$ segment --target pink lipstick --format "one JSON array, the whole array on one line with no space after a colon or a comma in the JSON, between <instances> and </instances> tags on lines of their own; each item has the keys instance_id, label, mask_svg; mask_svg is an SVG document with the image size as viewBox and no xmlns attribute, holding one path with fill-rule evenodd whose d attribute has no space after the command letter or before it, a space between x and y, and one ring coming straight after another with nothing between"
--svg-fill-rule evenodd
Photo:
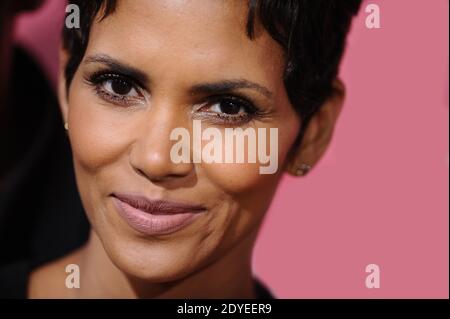
<instances>
[{"instance_id":1,"label":"pink lipstick","mask_svg":"<svg viewBox=\"0 0 450 319\"><path fill-rule=\"evenodd\" d=\"M146 235L160 235L172 233L186 227L207 210L202 205L193 205L182 203L173 202L161 200L151 200L144 196L118 193L114 193L112 196L115 206L119 214L129 226L137 231Z\"/></svg>"}]
</instances>

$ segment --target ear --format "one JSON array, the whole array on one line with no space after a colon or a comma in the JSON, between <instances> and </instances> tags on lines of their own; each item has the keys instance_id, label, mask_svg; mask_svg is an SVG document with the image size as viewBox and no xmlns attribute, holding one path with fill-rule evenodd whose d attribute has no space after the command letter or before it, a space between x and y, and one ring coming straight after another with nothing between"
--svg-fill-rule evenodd
<instances>
[{"instance_id":1,"label":"ear","mask_svg":"<svg viewBox=\"0 0 450 319\"><path fill-rule=\"evenodd\" d=\"M294 156L290 159L286 169L291 174L297 176L305 175L310 169L316 165L329 145L333 135L334 129L342 108L345 97L345 85L338 79L333 80L333 93L324 103L316 114L311 118L305 131L303 139L300 146L294 152Z\"/></svg>"},{"instance_id":2,"label":"ear","mask_svg":"<svg viewBox=\"0 0 450 319\"><path fill-rule=\"evenodd\" d=\"M67 63L68 59L68 55L67 51L60 47L59 54L59 65L58 88L58 97L60 109L62 114L63 122L68 124L68 94L66 88L65 67Z\"/></svg>"}]
</instances>

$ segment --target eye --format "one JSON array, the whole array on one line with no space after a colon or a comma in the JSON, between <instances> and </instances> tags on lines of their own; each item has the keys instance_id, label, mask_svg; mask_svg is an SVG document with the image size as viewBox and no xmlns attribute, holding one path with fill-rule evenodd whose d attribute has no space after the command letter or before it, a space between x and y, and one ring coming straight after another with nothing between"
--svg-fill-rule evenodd
<instances>
[{"instance_id":1,"label":"eye","mask_svg":"<svg viewBox=\"0 0 450 319\"><path fill-rule=\"evenodd\" d=\"M136 104L141 104L145 102L145 98L141 91L140 87L131 79L122 75L114 73L101 73L93 75L87 79L89 84L93 87L96 94L102 99L107 102L121 106L128 106Z\"/></svg>"},{"instance_id":2,"label":"eye","mask_svg":"<svg viewBox=\"0 0 450 319\"><path fill-rule=\"evenodd\" d=\"M252 103L246 99L236 96L226 95L228 96L223 96L211 97L209 102L202 105L197 111L199 116L216 124L221 124L242 125L247 123L259 116L260 112L258 108Z\"/></svg>"},{"instance_id":3,"label":"eye","mask_svg":"<svg viewBox=\"0 0 450 319\"><path fill-rule=\"evenodd\" d=\"M116 77L118 76L112 76L114 77L108 79L104 79L102 83L101 81L101 86L103 87L105 91L111 94L125 96L131 96L138 97L139 95L132 82L124 78Z\"/></svg>"},{"instance_id":4,"label":"eye","mask_svg":"<svg viewBox=\"0 0 450 319\"><path fill-rule=\"evenodd\" d=\"M246 106L241 103L234 101L230 99L224 99L215 103L210 107L210 111L218 113L223 113L229 115L238 115L247 113L251 110L247 110Z\"/></svg>"}]
</instances>

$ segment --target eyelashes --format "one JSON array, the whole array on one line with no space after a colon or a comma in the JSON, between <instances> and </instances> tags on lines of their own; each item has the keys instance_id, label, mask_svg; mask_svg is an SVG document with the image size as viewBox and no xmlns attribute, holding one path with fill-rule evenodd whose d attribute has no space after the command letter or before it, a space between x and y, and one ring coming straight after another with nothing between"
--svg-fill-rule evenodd
<instances>
[{"instance_id":1,"label":"eyelashes","mask_svg":"<svg viewBox=\"0 0 450 319\"><path fill-rule=\"evenodd\" d=\"M146 99L142 91L141 86L131 79L126 76L115 73L105 72L96 72L86 78L87 83L93 88L96 95L105 101L114 104L114 105L126 107L139 104L144 104Z\"/></svg>"},{"instance_id":2,"label":"eyelashes","mask_svg":"<svg viewBox=\"0 0 450 319\"><path fill-rule=\"evenodd\" d=\"M204 98L202 102L196 105L192 114L197 118L209 122L214 125L229 125L236 126L248 124L251 121L264 118L267 114L245 97L239 94L219 94ZM124 75L115 72L103 70L93 73L85 78L87 84L93 88L94 94L105 102L121 107L131 107L145 104L147 101L144 88L136 81Z\"/></svg>"},{"instance_id":3,"label":"eyelashes","mask_svg":"<svg viewBox=\"0 0 450 319\"><path fill-rule=\"evenodd\" d=\"M210 97L208 101L196 109L196 116L207 121L211 116L215 117L215 120L230 125L241 125L246 124L253 120L263 117L264 113L252 103L245 98L235 95L226 95L218 95Z\"/></svg>"}]
</instances>

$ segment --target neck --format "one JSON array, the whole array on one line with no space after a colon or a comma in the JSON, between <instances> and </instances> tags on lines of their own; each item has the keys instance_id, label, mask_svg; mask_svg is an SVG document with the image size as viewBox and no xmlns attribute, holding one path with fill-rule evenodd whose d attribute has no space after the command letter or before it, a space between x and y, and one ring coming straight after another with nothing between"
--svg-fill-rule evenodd
<instances>
[{"instance_id":1,"label":"neck","mask_svg":"<svg viewBox=\"0 0 450 319\"><path fill-rule=\"evenodd\" d=\"M251 266L251 255L254 242L256 238L256 230L227 252L225 256L205 267L197 272L175 282L167 283L152 283L136 278L130 278L114 265L106 253L97 235L93 231L85 247L81 249L78 255L78 263L82 272L80 287L76 292L76 298L195 298L254 298L253 281Z\"/></svg>"}]
</instances>

